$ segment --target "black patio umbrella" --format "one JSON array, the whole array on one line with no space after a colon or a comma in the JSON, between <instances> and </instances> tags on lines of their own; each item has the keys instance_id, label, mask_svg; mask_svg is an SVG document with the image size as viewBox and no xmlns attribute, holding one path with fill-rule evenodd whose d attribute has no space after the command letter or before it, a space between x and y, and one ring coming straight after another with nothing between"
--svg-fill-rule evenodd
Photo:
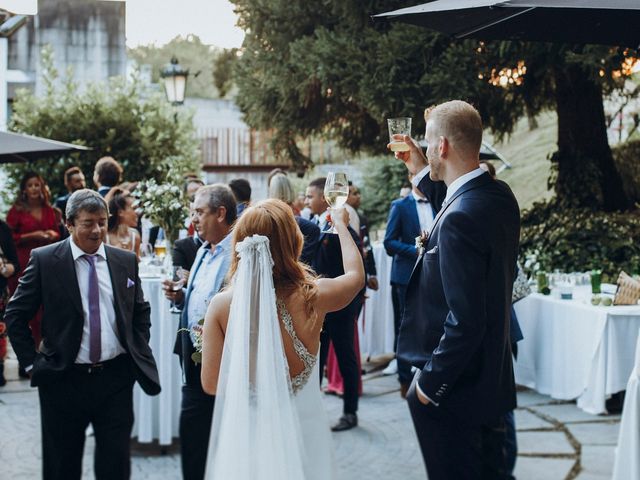
<instances>
[{"instance_id":1,"label":"black patio umbrella","mask_svg":"<svg viewBox=\"0 0 640 480\"><path fill-rule=\"evenodd\" d=\"M0 163L11 163L26 162L39 159L48 155L76 151L87 151L92 149L83 146L17 133L0 131Z\"/></svg>"},{"instance_id":2,"label":"black patio umbrella","mask_svg":"<svg viewBox=\"0 0 640 480\"><path fill-rule=\"evenodd\" d=\"M485 40L517 40L614 45L635 48L640 47L640 0L437 0L422 4L372 16L375 21L394 20L417 25L443 32L461 39L470 38Z\"/></svg>"}]
</instances>

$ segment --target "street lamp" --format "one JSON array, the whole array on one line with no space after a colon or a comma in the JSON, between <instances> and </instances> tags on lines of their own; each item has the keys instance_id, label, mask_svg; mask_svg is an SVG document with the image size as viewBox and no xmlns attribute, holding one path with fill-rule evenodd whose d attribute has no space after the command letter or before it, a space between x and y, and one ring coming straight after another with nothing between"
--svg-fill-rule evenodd
<instances>
[{"instance_id":1,"label":"street lamp","mask_svg":"<svg viewBox=\"0 0 640 480\"><path fill-rule=\"evenodd\" d=\"M167 100L176 106L181 105L184 103L187 79L189 74L189 71L180 66L176 57L174 56L169 64L161 71L160 76L164 79L165 89Z\"/></svg>"}]
</instances>

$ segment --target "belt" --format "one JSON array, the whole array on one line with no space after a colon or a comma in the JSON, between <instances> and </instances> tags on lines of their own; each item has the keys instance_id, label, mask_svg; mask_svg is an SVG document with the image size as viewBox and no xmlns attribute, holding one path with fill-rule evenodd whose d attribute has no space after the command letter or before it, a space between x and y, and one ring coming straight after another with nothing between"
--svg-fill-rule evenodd
<instances>
[{"instance_id":1,"label":"belt","mask_svg":"<svg viewBox=\"0 0 640 480\"><path fill-rule=\"evenodd\" d=\"M127 359L128 355L122 354L114 358L97 363L93 364L81 364L79 363L73 364L73 370L83 373L90 374L100 373L107 369L112 369L121 365L125 363L123 362Z\"/></svg>"}]
</instances>

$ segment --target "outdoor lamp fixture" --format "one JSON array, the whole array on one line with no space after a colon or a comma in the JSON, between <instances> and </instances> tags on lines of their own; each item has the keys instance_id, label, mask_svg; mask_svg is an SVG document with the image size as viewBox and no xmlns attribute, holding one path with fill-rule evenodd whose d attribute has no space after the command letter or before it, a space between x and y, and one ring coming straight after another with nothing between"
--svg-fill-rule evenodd
<instances>
[{"instance_id":1,"label":"outdoor lamp fixture","mask_svg":"<svg viewBox=\"0 0 640 480\"><path fill-rule=\"evenodd\" d=\"M174 56L169 64L161 71L160 75L164 82L167 99L170 102L175 106L182 105L184 102L187 79L190 71L184 69L178 62L177 58Z\"/></svg>"}]
</instances>

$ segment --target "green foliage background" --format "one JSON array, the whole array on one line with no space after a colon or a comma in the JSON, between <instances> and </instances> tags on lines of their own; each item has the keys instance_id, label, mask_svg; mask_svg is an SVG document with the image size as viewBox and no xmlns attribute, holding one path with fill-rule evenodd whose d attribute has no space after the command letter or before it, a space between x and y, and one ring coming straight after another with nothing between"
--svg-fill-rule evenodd
<instances>
[{"instance_id":1,"label":"green foliage background","mask_svg":"<svg viewBox=\"0 0 640 480\"><path fill-rule=\"evenodd\" d=\"M160 73L170 61L174 55L183 67L189 69L190 74L187 84L186 96L201 98L215 98L222 96L214 84L214 65L218 57L223 51L216 47L202 43L199 37L195 35L189 35L185 37L177 36L165 45L157 46L155 44L140 46L127 51L128 56L140 65L151 65L152 82L157 83L161 81Z\"/></svg>"},{"instance_id":2,"label":"green foliage background","mask_svg":"<svg viewBox=\"0 0 640 480\"><path fill-rule=\"evenodd\" d=\"M11 164L4 167L9 177L8 189L4 191L7 203L12 203L17 193L17 185L25 171L34 170L42 174L48 183L54 197L66 192L63 182L63 172L72 165L80 165L86 177L88 186L92 187L93 168L98 158L111 155L123 165L125 182L154 178L159 182L175 179L179 184L184 173L199 170L199 152L191 113L171 107L162 94L145 91L141 83L135 79L129 82L121 78L114 78L107 83L93 84L81 92L69 76L57 87L55 81L58 76L51 63L51 54L48 50L43 53L44 78L47 86L45 96L37 97L26 91L19 92L9 130L91 147L92 151L61 156L52 156L26 164Z\"/></svg>"}]
</instances>

